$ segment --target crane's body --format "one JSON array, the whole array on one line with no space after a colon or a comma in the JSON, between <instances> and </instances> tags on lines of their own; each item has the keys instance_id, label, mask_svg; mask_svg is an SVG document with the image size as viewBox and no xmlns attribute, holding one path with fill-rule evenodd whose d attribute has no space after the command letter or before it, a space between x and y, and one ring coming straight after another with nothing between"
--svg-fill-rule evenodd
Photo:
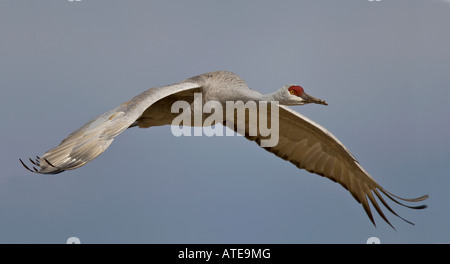
<instances>
[{"instance_id":1,"label":"crane's body","mask_svg":"<svg viewBox=\"0 0 450 264\"><path fill-rule=\"evenodd\" d=\"M71 134L56 147L44 153L42 157L30 161L34 165L31 169L20 159L24 167L33 172L47 174L55 174L78 168L95 158L106 150L116 136L131 127L147 128L153 126L170 125L177 116L171 108L176 101L184 101L190 103L194 112L194 93L201 93L203 102L216 101L224 107L228 101L235 101L278 102L279 132L279 141L275 146L267 147L261 146L268 151L290 162L299 168L328 178L339 183L349 191L358 202L362 204L364 209L371 221L375 224L369 205L369 200L381 217L390 225L382 210L375 199L375 195L389 211L398 216L389 206L383 198L382 194L397 203L411 208L422 209L426 206L408 206L400 203L398 199L410 202L424 201L428 195L413 199L404 199L389 193L376 182L360 165L356 159L339 140L326 129L286 106L313 103L327 105L326 102L306 94L300 85L286 85L274 93L265 95L249 88L245 81L233 73L225 71L218 71L199 75L178 83L161 87L152 88L109 111L95 118ZM260 145L264 137L259 134L251 135L245 129L244 136L249 140L254 141ZM247 126L256 121L246 119ZM223 120L225 125L228 118L225 114ZM237 129L236 125L230 125L230 129Z\"/></svg>"}]
</instances>

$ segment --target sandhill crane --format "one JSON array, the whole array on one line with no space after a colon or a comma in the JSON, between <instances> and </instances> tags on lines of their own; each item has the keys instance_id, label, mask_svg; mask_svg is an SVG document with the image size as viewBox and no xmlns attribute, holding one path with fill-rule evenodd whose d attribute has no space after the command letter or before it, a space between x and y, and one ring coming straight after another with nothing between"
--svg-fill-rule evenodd
<instances>
[{"instance_id":1,"label":"sandhill crane","mask_svg":"<svg viewBox=\"0 0 450 264\"><path fill-rule=\"evenodd\" d=\"M78 168L97 157L107 149L117 135L131 127L137 126L143 128L153 126L170 125L174 118L174 113L171 112L171 106L175 101L182 100L192 103L194 93L202 93L204 102L215 100L222 104L228 101L277 101L279 120L279 140L277 145L263 148L279 157L292 163L299 168L323 176L340 184L351 193L355 200L362 205L371 222L375 225L369 204L369 200L380 216L393 228L375 199L375 195L389 211L406 222L411 223L394 212L384 199L381 193L396 203L413 209L423 209L427 205L413 206L406 205L398 201L417 202L427 199L427 195L412 199L407 199L396 196L387 191L374 180L360 165L356 159L336 137L323 127L311 120L286 106L313 103L327 105L326 102L306 94L300 85L286 85L274 93L265 95L249 88L243 79L231 72L225 71L218 71L199 75L171 85L161 87L151 88L128 101L105 113L95 118L71 134L56 147L47 151L43 156L30 161L33 165L29 167L19 158L23 166L31 172L47 174L56 174L64 171ZM246 138L260 144L262 138L259 134L253 136L246 134ZM231 126L232 130L237 126Z\"/></svg>"}]
</instances>

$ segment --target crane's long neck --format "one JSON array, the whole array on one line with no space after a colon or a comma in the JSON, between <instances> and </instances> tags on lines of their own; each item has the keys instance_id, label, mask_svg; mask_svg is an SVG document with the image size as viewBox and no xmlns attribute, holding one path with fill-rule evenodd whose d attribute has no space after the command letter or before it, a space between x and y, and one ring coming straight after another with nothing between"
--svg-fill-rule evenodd
<instances>
[{"instance_id":1,"label":"crane's long neck","mask_svg":"<svg viewBox=\"0 0 450 264\"><path fill-rule=\"evenodd\" d=\"M268 94L261 94L260 92L253 90L247 89L243 91L240 91L234 94L232 100L240 100L245 102L250 101L260 102L261 101L269 101L267 102L275 101L279 101L280 99L277 92L272 93Z\"/></svg>"}]
</instances>

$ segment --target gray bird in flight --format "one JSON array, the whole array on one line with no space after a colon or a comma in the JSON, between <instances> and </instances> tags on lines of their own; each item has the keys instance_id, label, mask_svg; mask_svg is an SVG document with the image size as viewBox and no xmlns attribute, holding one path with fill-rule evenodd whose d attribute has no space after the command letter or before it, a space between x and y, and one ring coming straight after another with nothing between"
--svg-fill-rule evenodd
<instances>
[{"instance_id":1,"label":"gray bird in flight","mask_svg":"<svg viewBox=\"0 0 450 264\"><path fill-rule=\"evenodd\" d=\"M78 168L93 160L107 149L117 135L131 127L147 128L153 126L170 125L177 114L171 113L171 107L174 102L182 100L193 104L194 93L201 93L205 102L214 100L224 105L228 101L233 101L278 102L279 128L279 139L278 144L272 147L263 147L268 151L302 169L325 177L340 184L351 193L355 200L362 205L366 213L375 226L375 222L369 205L369 201L378 213L389 225L393 227L384 214L375 197L392 213L407 222L413 224L400 216L391 208L381 194L398 204L415 209L424 209L427 205L411 206L403 204L399 200L410 202L418 202L427 199L428 195L410 199L401 198L387 191L381 186L362 168L357 160L337 138L326 129L318 124L288 107L288 105L301 105L311 103L327 105L325 101L316 98L305 93L302 87L298 85L287 85L272 94L262 94L249 88L245 81L235 74L227 71L217 71L199 75L174 84L160 87L151 88L111 110L93 119L67 137L56 147L49 150L34 160L28 159L33 164L28 166L19 158L23 166L31 172L46 174L55 174ZM263 138L260 134L250 136L245 129L244 137L260 145ZM230 128L236 130L236 126L223 123ZM247 125L253 120L246 120Z\"/></svg>"}]
</instances>

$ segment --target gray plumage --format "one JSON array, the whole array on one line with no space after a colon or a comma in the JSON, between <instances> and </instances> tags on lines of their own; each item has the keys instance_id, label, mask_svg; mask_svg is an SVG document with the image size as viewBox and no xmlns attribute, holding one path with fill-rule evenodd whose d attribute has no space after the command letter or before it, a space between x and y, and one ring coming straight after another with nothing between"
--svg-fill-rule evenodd
<instances>
[{"instance_id":1,"label":"gray plumage","mask_svg":"<svg viewBox=\"0 0 450 264\"><path fill-rule=\"evenodd\" d=\"M410 208L421 209L427 206L408 206L400 203L398 199L410 202L424 201L428 195L413 199L404 199L390 193L383 188L363 169L355 158L340 141L326 129L284 105L300 105L308 103L326 104L325 102L304 93L300 96L291 95L287 89L293 85L284 86L273 94L265 95L250 89L240 77L230 72L218 71L196 76L175 84L161 87L151 88L117 107L95 118L71 134L56 147L45 152L43 156L31 161L34 166L29 167L21 160L24 167L33 172L47 174L56 174L64 171L78 168L97 157L107 149L116 136L130 127L137 126L143 128L171 124L176 114L171 113L171 106L175 101L182 100L192 103L194 92L201 92L204 102L214 100L224 105L226 101L279 101L279 140L277 145L272 147L265 147L266 150L290 162L299 168L328 178L344 186L362 206L372 222L375 224L369 205L369 201L381 217L391 226L376 200L375 195L389 211L400 218L389 206L381 194L397 203ZM255 136L249 135L246 129L245 137L260 144L262 138L259 134ZM232 129L236 130L236 126L228 126Z\"/></svg>"}]
</instances>

